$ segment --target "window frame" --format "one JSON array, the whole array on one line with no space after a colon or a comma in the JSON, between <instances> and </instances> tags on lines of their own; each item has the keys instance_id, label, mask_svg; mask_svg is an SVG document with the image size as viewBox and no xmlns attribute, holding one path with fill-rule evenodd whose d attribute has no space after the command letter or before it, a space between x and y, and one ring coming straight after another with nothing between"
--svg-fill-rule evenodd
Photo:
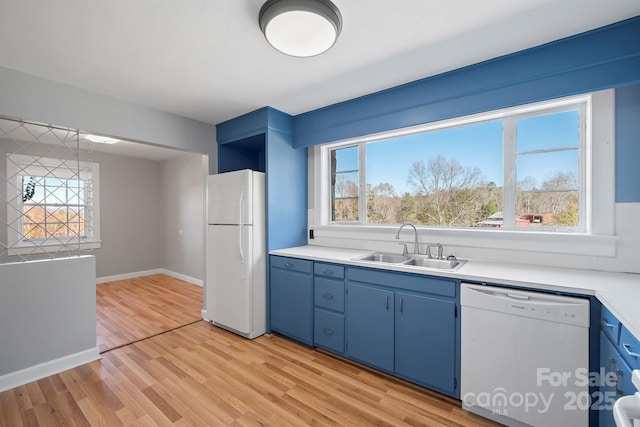
<instances>
[{"instance_id":1,"label":"window frame","mask_svg":"<svg viewBox=\"0 0 640 427\"><path fill-rule=\"evenodd\" d=\"M330 207L326 196L330 190L326 184L327 169L326 158L331 149L412 134L499 119L507 117L517 118L555 110L567 110L567 106L584 102L586 107L580 118L581 126L581 150L579 172L584 178L580 190L580 203L585 203L580 214L585 225L578 231L556 231L535 227L525 230L521 227L510 229L490 229L417 225L420 230L425 230L429 236L446 241L450 244L469 245L476 247L495 247L546 252L592 255L615 256L617 238L615 234L615 91L610 89L596 92L529 104L375 134L319 145L313 148L313 164L310 178L313 183L312 220L315 236L326 236L334 239L338 237L380 240L383 233L388 233L390 228L396 229L398 225L388 225L353 223L331 223L327 211ZM361 173L366 176L366 165L361 165ZM515 183L513 207L515 219ZM504 178L515 180L515 175ZM360 185L366 187L366 183L361 180ZM367 163L363 155L362 162Z\"/></svg>"},{"instance_id":2,"label":"window frame","mask_svg":"<svg viewBox=\"0 0 640 427\"><path fill-rule=\"evenodd\" d=\"M78 248L85 250L101 248L100 225L99 164L68 159L54 158L21 154L8 154L6 162L7 220L7 255L12 256L25 255L35 253L47 253ZM24 230L22 209L25 204L19 194L12 194L21 186L17 183L24 176L33 176L41 178L76 179L85 182L85 191L91 191L91 197L86 202L87 210L91 213L85 217L85 230L86 236L25 239L23 232L17 231L15 226L10 225L18 223L20 230ZM69 177L42 176L44 173L32 169L42 169L42 168L64 173L64 169L69 169ZM29 173L30 166L34 173ZM19 170L17 164L21 167L23 171ZM16 181L12 185L12 180Z\"/></svg>"}]
</instances>

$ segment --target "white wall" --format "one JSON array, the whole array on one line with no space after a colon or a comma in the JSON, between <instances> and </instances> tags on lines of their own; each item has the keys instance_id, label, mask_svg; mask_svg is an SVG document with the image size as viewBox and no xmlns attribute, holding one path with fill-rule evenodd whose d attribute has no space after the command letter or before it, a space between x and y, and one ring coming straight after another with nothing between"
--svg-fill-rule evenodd
<instances>
[{"instance_id":1,"label":"white wall","mask_svg":"<svg viewBox=\"0 0 640 427\"><path fill-rule=\"evenodd\" d=\"M155 161L95 152L90 156L91 160L100 164L100 198L101 248L91 251L96 257L96 273L98 278L108 277L163 268L163 236L164 230L163 221L165 210L162 201L163 197L162 184L162 163Z\"/></svg>"},{"instance_id":2,"label":"white wall","mask_svg":"<svg viewBox=\"0 0 640 427\"><path fill-rule=\"evenodd\" d=\"M185 154L178 157L163 161L161 165L161 180L163 224L161 233L163 252L163 267L191 282L201 284L204 279L204 253L206 178L208 173L206 156L195 154Z\"/></svg>"},{"instance_id":3,"label":"white wall","mask_svg":"<svg viewBox=\"0 0 640 427\"><path fill-rule=\"evenodd\" d=\"M8 389L99 358L99 353L96 344L96 325L95 264L93 255L69 258L12 263L0 265L0 391Z\"/></svg>"}]
</instances>

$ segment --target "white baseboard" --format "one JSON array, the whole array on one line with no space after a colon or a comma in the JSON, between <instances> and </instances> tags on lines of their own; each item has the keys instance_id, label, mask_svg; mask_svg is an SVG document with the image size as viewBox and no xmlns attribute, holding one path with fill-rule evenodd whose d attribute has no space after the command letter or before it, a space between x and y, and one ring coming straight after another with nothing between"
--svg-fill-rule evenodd
<instances>
[{"instance_id":1,"label":"white baseboard","mask_svg":"<svg viewBox=\"0 0 640 427\"><path fill-rule=\"evenodd\" d=\"M170 270L162 268L157 269L128 273L117 275L101 277L102 278L96 278L96 284L129 279L146 276L157 274L166 274L170 276L198 286L203 286L203 280L198 279L179 273L174 272Z\"/></svg>"},{"instance_id":2,"label":"white baseboard","mask_svg":"<svg viewBox=\"0 0 640 427\"><path fill-rule=\"evenodd\" d=\"M173 277L201 287L203 286L203 280L198 279L179 273L174 272L166 269L161 269L163 273Z\"/></svg>"},{"instance_id":3,"label":"white baseboard","mask_svg":"<svg viewBox=\"0 0 640 427\"><path fill-rule=\"evenodd\" d=\"M100 359L101 357L98 346L84 351L66 356L46 362L27 368L0 376L0 392L4 391L35 381L61 372Z\"/></svg>"},{"instance_id":4,"label":"white baseboard","mask_svg":"<svg viewBox=\"0 0 640 427\"><path fill-rule=\"evenodd\" d=\"M96 284L98 284L115 281L122 280L130 279L140 277L157 274L165 273L165 269L155 269L151 270L127 273L117 275L101 277L102 278L96 278Z\"/></svg>"}]
</instances>

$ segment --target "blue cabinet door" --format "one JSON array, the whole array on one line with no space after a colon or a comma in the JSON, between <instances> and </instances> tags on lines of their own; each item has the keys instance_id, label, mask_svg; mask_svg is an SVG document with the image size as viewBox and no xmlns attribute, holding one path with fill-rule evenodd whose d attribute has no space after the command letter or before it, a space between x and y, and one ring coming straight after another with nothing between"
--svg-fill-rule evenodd
<instances>
[{"instance_id":1,"label":"blue cabinet door","mask_svg":"<svg viewBox=\"0 0 640 427\"><path fill-rule=\"evenodd\" d=\"M603 330L600 335L600 358L601 372L612 375L612 379L607 382L602 378L599 393L597 400L592 401L593 409L599 410L599 427L616 427L612 409L613 402L624 395L631 395L635 393L636 389L631 380L631 376L632 370L626 362L616 346L610 340Z\"/></svg>"},{"instance_id":2,"label":"blue cabinet door","mask_svg":"<svg viewBox=\"0 0 640 427\"><path fill-rule=\"evenodd\" d=\"M297 271L272 268L270 280L270 318L271 328L275 331L310 345L313 343L312 333L313 329L313 284L311 275Z\"/></svg>"},{"instance_id":3,"label":"blue cabinet door","mask_svg":"<svg viewBox=\"0 0 640 427\"><path fill-rule=\"evenodd\" d=\"M426 296L395 292L395 369L396 373L414 381L438 390L452 394L455 389L455 364L456 342L455 302Z\"/></svg>"},{"instance_id":4,"label":"blue cabinet door","mask_svg":"<svg viewBox=\"0 0 640 427\"><path fill-rule=\"evenodd\" d=\"M349 283L347 287L347 317L346 321L347 337L347 355L352 358L378 368L391 372L393 371L394 363L394 293L383 289Z\"/></svg>"}]
</instances>

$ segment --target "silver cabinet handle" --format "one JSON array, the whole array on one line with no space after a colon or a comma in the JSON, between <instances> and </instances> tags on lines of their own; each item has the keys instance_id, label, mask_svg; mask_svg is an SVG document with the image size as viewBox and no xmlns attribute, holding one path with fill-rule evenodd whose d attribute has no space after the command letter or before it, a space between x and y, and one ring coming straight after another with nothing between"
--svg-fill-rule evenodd
<instances>
[{"instance_id":1,"label":"silver cabinet handle","mask_svg":"<svg viewBox=\"0 0 640 427\"><path fill-rule=\"evenodd\" d=\"M323 274L327 275L331 275L333 274L333 270L331 269L324 269L322 270Z\"/></svg>"},{"instance_id":2,"label":"silver cabinet handle","mask_svg":"<svg viewBox=\"0 0 640 427\"><path fill-rule=\"evenodd\" d=\"M326 299L333 299L334 295L334 294L328 292L324 292L326 293L323 293L323 297Z\"/></svg>"},{"instance_id":3,"label":"silver cabinet handle","mask_svg":"<svg viewBox=\"0 0 640 427\"><path fill-rule=\"evenodd\" d=\"M385 308L388 312L389 306L389 298L390 297L386 296Z\"/></svg>"},{"instance_id":4,"label":"silver cabinet handle","mask_svg":"<svg viewBox=\"0 0 640 427\"><path fill-rule=\"evenodd\" d=\"M284 267L289 269L293 268L294 265L291 263L286 263L285 262Z\"/></svg>"},{"instance_id":5,"label":"silver cabinet handle","mask_svg":"<svg viewBox=\"0 0 640 427\"><path fill-rule=\"evenodd\" d=\"M400 300L399 309L402 314L403 311L403 298L400 298Z\"/></svg>"},{"instance_id":6,"label":"silver cabinet handle","mask_svg":"<svg viewBox=\"0 0 640 427\"><path fill-rule=\"evenodd\" d=\"M629 344L625 344L623 343L622 345L625 350L629 356L635 358L639 358L640 356L640 354L636 353L631 351L631 347Z\"/></svg>"},{"instance_id":7,"label":"silver cabinet handle","mask_svg":"<svg viewBox=\"0 0 640 427\"><path fill-rule=\"evenodd\" d=\"M614 328L616 325L608 323L604 320L603 319L601 323L604 327L609 328Z\"/></svg>"},{"instance_id":8,"label":"silver cabinet handle","mask_svg":"<svg viewBox=\"0 0 640 427\"><path fill-rule=\"evenodd\" d=\"M323 331L324 334L327 335L332 336L334 334L334 330L329 328L324 328Z\"/></svg>"}]
</instances>

